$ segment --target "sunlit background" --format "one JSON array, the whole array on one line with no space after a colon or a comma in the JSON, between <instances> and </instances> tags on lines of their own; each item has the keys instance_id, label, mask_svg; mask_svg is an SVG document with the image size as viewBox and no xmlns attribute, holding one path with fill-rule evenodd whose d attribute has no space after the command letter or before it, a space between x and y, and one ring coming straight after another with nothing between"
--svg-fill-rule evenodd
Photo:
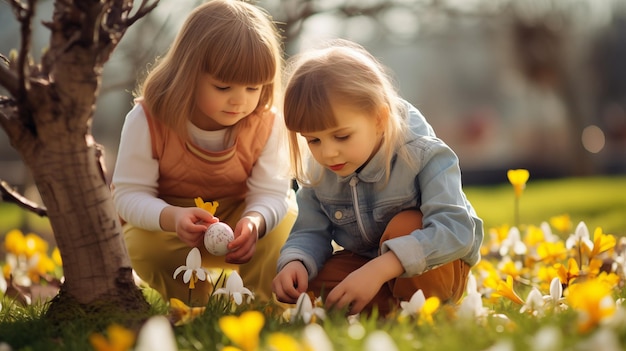
<instances>
[{"instance_id":1,"label":"sunlit background","mask_svg":"<svg viewBox=\"0 0 626 351\"><path fill-rule=\"evenodd\" d=\"M340 37L351 39L362 44L390 68L401 94L423 112L437 132L459 155L465 184L490 184L506 182L504 169L513 168L528 168L535 179L626 173L626 25L626 2L617 0L399 0L392 1L371 0L267 0L257 2L268 11L282 27L287 56L313 46L322 39ZM104 145L109 177L113 170L123 118L132 105L132 92L136 80L141 78L150 62L167 49L184 18L200 1L163 0L154 12L131 27L107 65L93 126L93 133L97 141ZM0 133L0 178L17 187L29 185L29 175L4 133ZM18 24L7 2L0 2L0 52L5 53L19 46ZM52 0L38 1L32 54L37 57L48 41L49 33L40 23L51 18Z\"/></svg>"}]
</instances>

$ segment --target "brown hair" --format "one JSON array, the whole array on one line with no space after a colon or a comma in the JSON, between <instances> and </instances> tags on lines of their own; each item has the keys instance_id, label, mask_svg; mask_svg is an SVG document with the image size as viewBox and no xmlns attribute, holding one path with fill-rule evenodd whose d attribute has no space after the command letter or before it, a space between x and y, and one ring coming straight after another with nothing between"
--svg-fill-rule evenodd
<instances>
[{"instance_id":1,"label":"brown hair","mask_svg":"<svg viewBox=\"0 0 626 351\"><path fill-rule=\"evenodd\" d=\"M386 178L388 180L391 160L396 152L409 159L399 147L403 142L401 136L406 128L404 119L405 107L384 67L360 45L344 40L335 40L330 42L323 48L306 52L296 56L289 61L288 76L284 99L284 117L286 126L289 131L290 156L294 176L300 183L315 183L320 173L314 174L314 169L306 170L304 156L307 151L298 133L319 131L337 126L337 116L333 114L332 103L337 102L351 106L375 118L384 114L389 118L383 118L384 135L381 150L386 154Z\"/></svg>"},{"instance_id":2,"label":"brown hair","mask_svg":"<svg viewBox=\"0 0 626 351\"><path fill-rule=\"evenodd\" d=\"M280 77L282 66L281 46L277 30L269 15L260 8L242 1L234 0L213 0L197 7L187 18L167 54L158 61L138 90L139 93L152 116L170 127L183 137L188 137L186 124L195 107L195 90L198 77L203 73L207 73L219 81L236 84L263 85L259 102L255 111L260 113L270 108L276 101L276 90L280 88Z\"/></svg>"}]
</instances>

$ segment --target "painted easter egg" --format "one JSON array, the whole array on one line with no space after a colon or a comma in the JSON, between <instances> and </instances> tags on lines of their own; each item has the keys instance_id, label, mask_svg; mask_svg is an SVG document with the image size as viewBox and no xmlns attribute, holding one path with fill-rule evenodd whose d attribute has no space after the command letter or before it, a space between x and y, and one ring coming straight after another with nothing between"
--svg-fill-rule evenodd
<instances>
[{"instance_id":1,"label":"painted easter egg","mask_svg":"<svg viewBox=\"0 0 626 351\"><path fill-rule=\"evenodd\" d=\"M209 226L205 233L204 238L204 244L208 252L214 255L218 256L222 256L228 253L227 245L234 239L234 234L231 228L225 223L221 222L217 222Z\"/></svg>"}]
</instances>

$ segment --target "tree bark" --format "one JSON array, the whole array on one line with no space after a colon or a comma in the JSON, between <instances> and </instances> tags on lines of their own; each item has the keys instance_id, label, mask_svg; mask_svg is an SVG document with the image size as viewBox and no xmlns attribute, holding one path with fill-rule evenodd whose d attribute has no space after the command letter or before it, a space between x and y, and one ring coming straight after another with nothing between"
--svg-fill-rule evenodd
<instances>
[{"instance_id":1,"label":"tree bark","mask_svg":"<svg viewBox=\"0 0 626 351\"><path fill-rule=\"evenodd\" d=\"M146 313L149 307L133 280L130 262L123 240L121 226L105 179L101 147L92 139L91 126L103 66L129 26L156 6L157 0L150 5L144 0L134 16L130 16L133 2L117 0L99 1L56 1L52 22L46 24L51 30L50 45L39 66L28 61L31 22L36 0L29 0L27 4L17 1L10 2L22 27L22 46L18 54L6 59L7 65L0 65L0 83L13 97L0 97L0 124L7 133L12 145L20 154L31 172L44 204L63 260L64 281L60 293L49 306L48 317L73 317L64 310L76 308L76 303L81 309L128 313L132 311Z\"/></svg>"}]
</instances>

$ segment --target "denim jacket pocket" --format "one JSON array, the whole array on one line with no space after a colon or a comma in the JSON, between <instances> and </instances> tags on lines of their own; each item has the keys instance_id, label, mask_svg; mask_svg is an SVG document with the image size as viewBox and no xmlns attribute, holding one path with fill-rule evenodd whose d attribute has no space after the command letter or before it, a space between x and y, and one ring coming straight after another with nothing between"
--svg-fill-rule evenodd
<instances>
[{"instance_id":1,"label":"denim jacket pocket","mask_svg":"<svg viewBox=\"0 0 626 351\"><path fill-rule=\"evenodd\" d=\"M326 215L333 224L337 226L343 226L350 225L350 223L356 222L355 212L352 206L341 205L329 204L321 204L322 209Z\"/></svg>"},{"instance_id":2,"label":"denim jacket pocket","mask_svg":"<svg viewBox=\"0 0 626 351\"><path fill-rule=\"evenodd\" d=\"M418 209L417 201L416 200L415 195L407 194L409 195L403 198L398 198L392 201L385 201L385 203L381 203L377 204L373 210L373 214L374 220L378 223L382 223L386 226L387 223L396 215L400 212L404 210L411 209Z\"/></svg>"}]
</instances>

